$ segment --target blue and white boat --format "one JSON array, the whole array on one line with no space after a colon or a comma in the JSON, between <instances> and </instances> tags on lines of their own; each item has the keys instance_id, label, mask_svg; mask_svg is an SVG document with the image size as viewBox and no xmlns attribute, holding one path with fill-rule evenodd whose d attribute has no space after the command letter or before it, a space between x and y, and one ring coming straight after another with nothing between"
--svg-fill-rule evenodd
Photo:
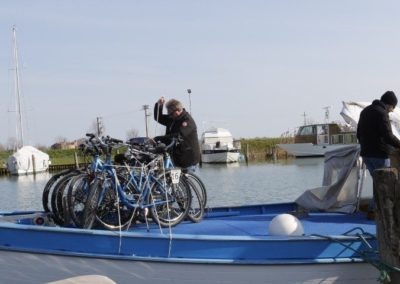
<instances>
[{"instance_id":1,"label":"blue and white boat","mask_svg":"<svg viewBox=\"0 0 400 284\"><path fill-rule=\"evenodd\" d=\"M0 278L3 283L46 283L83 275L102 275L118 283L375 283L380 273L370 264L378 260L375 252L377 247L375 222L367 219L365 213L358 212L358 187L349 190L350 179L357 174L356 168L357 158L351 156L355 149L340 153L348 159L341 169L335 168L335 181L329 185L324 184L315 195L316 189L307 191L294 202L262 205L208 208L206 216L200 223L183 222L173 228L161 228L156 225L136 224L125 231L92 230L55 226L48 214L43 212L13 212L0 214ZM293 216L283 222L276 222L283 216ZM344 200L343 190L349 191ZM347 184L340 188L339 184Z\"/></svg>"}]
</instances>

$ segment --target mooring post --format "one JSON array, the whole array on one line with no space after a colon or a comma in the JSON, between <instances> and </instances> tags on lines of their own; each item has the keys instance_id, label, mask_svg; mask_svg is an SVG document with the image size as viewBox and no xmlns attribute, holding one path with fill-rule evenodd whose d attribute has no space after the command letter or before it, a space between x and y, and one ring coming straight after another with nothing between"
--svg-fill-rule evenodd
<instances>
[{"instance_id":1,"label":"mooring post","mask_svg":"<svg viewBox=\"0 0 400 284\"><path fill-rule=\"evenodd\" d=\"M74 153L75 166L77 170L79 167L79 162L76 150Z\"/></svg>"},{"instance_id":2,"label":"mooring post","mask_svg":"<svg viewBox=\"0 0 400 284\"><path fill-rule=\"evenodd\" d=\"M373 181L373 189L376 206L376 220L379 254L381 261L389 267L388 272L392 281L384 283L400 283L400 273L394 270L400 269L400 186L397 168L384 168L375 171ZM390 269L390 267L394 268L396 269Z\"/></svg>"},{"instance_id":3,"label":"mooring post","mask_svg":"<svg viewBox=\"0 0 400 284\"><path fill-rule=\"evenodd\" d=\"M32 162L33 170L33 174L36 174L36 162L35 157L36 156L32 155Z\"/></svg>"}]
</instances>

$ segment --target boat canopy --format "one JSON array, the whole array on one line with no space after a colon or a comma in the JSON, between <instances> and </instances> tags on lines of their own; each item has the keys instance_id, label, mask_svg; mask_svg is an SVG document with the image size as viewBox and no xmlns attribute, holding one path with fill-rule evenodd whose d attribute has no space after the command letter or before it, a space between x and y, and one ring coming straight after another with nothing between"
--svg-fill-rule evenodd
<instances>
[{"instance_id":1,"label":"boat canopy","mask_svg":"<svg viewBox=\"0 0 400 284\"><path fill-rule=\"evenodd\" d=\"M359 145L354 145L327 152L325 155L324 168L324 173L322 186L305 191L295 202L306 210L316 210L349 213L354 212L358 207L361 189L363 174L361 170L360 149Z\"/></svg>"},{"instance_id":2,"label":"boat canopy","mask_svg":"<svg viewBox=\"0 0 400 284\"><path fill-rule=\"evenodd\" d=\"M49 155L43 152L32 146L24 146L18 150L8 158L7 163L7 167L8 171L12 174L26 173L30 173L36 171L38 172L47 170L49 166L50 162Z\"/></svg>"},{"instance_id":3,"label":"boat canopy","mask_svg":"<svg viewBox=\"0 0 400 284\"><path fill-rule=\"evenodd\" d=\"M211 129L204 131L202 135L202 138L232 138L232 134L226 129L222 128L211 128Z\"/></svg>"},{"instance_id":4,"label":"boat canopy","mask_svg":"<svg viewBox=\"0 0 400 284\"><path fill-rule=\"evenodd\" d=\"M344 119L352 128L356 129L361 111L366 107L372 103L368 102L342 102L343 106L340 113ZM389 116L391 123L392 127L392 131L395 136L400 139L400 110L397 106L391 114L390 112Z\"/></svg>"}]
</instances>

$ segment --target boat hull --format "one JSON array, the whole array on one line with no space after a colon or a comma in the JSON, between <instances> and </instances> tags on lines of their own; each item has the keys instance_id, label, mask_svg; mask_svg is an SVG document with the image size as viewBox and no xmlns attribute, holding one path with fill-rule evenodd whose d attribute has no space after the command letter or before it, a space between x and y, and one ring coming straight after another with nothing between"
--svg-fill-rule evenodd
<instances>
[{"instance_id":1,"label":"boat hull","mask_svg":"<svg viewBox=\"0 0 400 284\"><path fill-rule=\"evenodd\" d=\"M366 220L364 214L320 213L310 213L300 218L305 234L294 236L272 234L269 227L273 218L280 214L296 211L297 206L292 203L212 208L208 210L205 219L198 223L184 222L172 228L160 228L154 224L136 224L126 231L112 231L97 229L90 230L55 226L45 212L25 212L3 213L0 217L0 279L13 279L13 283L42 283L80 275L97 274L107 276L118 283L201 283L290 283L364 283L373 283L377 278L379 272L361 258L365 251L376 250L377 242L373 236L376 232L376 227L373 221ZM359 235L360 230L366 233L362 239Z\"/></svg>"},{"instance_id":2,"label":"boat hull","mask_svg":"<svg viewBox=\"0 0 400 284\"><path fill-rule=\"evenodd\" d=\"M367 283L375 283L378 276L378 270L371 268L370 264L362 263L314 264L310 265L299 264L285 265L243 265L239 264L183 263L148 261L134 261L113 259L27 253L3 250L0 254L0 278L3 283L17 283L22 284L45 283L83 275L101 275L106 276L117 283L133 283L137 284L146 283L228 283L238 284L253 283L269 283L273 284L280 283L284 284L291 283L321 283L328 284Z\"/></svg>"},{"instance_id":3,"label":"boat hull","mask_svg":"<svg viewBox=\"0 0 400 284\"><path fill-rule=\"evenodd\" d=\"M353 144L334 144L328 145L330 144L322 145L317 145L310 143L295 143L293 144L278 144L276 145L287 152L287 153L296 157L322 157L324 156L326 152L332 151L343 148L347 147L350 145L355 145Z\"/></svg>"},{"instance_id":4,"label":"boat hull","mask_svg":"<svg viewBox=\"0 0 400 284\"><path fill-rule=\"evenodd\" d=\"M210 150L206 151L203 151L201 158L203 163L234 163L239 161L239 159L240 155L239 150L235 151L226 151L228 150L222 151L217 151Z\"/></svg>"}]
</instances>

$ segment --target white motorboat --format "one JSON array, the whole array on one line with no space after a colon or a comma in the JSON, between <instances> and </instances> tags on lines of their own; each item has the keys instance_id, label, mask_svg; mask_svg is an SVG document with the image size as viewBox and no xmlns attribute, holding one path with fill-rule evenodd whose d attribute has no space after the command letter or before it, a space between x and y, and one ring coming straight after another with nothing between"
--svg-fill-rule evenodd
<instances>
[{"instance_id":1,"label":"white motorboat","mask_svg":"<svg viewBox=\"0 0 400 284\"><path fill-rule=\"evenodd\" d=\"M297 134L295 136L295 143L289 144L278 144L277 146L281 148L290 154L296 157L307 157L324 156L326 152L338 149L351 145L357 144L356 129L361 111L367 106L371 104L370 102L342 102L343 106L340 113L347 125L341 125L337 123L332 123L310 124L299 127ZM393 134L400 139L400 110L397 106L389 115L392 127Z\"/></svg>"},{"instance_id":2,"label":"white motorboat","mask_svg":"<svg viewBox=\"0 0 400 284\"><path fill-rule=\"evenodd\" d=\"M203 163L231 163L239 161L240 153L240 144L235 142L233 138L231 133L226 129L220 128L212 128L202 133L201 141L201 159Z\"/></svg>"},{"instance_id":3,"label":"white motorboat","mask_svg":"<svg viewBox=\"0 0 400 284\"><path fill-rule=\"evenodd\" d=\"M24 143L23 127L22 110L20 88L19 73L18 54L16 36L16 30L13 26L14 60L14 68L15 76L14 89L16 104L16 111L15 109L17 124L17 133L16 144L17 150L7 159L7 169L11 175L15 175L28 174L47 171L51 162L50 163L49 155L39 150L32 146L25 146Z\"/></svg>"},{"instance_id":4,"label":"white motorboat","mask_svg":"<svg viewBox=\"0 0 400 284\"><path fill-rule=\"evenodd\" d=\"M290 154L296 157L311 157L324 156L326 152L336 150L347 146L357 144L356 132L354 130L346 131L337 123L323 123L321 124L310 124L299 127L298 131L294 138L294 143L288 144L278 144L277 146L281 148Z\"/></svg>"}]
</instances>

